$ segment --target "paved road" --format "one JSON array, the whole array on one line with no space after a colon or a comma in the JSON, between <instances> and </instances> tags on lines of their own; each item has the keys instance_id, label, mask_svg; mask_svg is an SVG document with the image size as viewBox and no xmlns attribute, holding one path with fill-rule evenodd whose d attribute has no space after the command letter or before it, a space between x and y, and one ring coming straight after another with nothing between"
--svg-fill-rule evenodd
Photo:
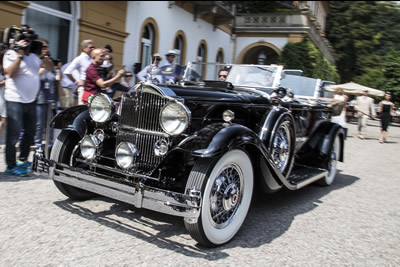
<instances>
[{"instance_id":1,"label":"paved road","mask_svg":"<svg viewBox=\"0 0 400 267\"><path fill-rule=\"evenodd\" d=\"M312 185L297 191L282 191L272 195L257 195L253 200L252 207L242 228L234 239L226 245L215 249L208 249L198 246L185 231L182 219L145 210L136 209L129 205L102 197L84 202L74 202L67 199L56 189L52 182L44 177L12 178L0 175L0 266L34 266L41 265L94 266L114 265L177 266L265 266L326 265L385 266L400 266L400 162L399 158L400 144L400 126L389 128L389 143L379 144L379 129L376 121L370 121L369 138L363 141L355 137L355 125L349 125L349 137L345 149L345 163L339 165L340 172L334 185L326 188ZM4 153L0 157L0 171L4 170Z\"/></svg>"}]
</instances>

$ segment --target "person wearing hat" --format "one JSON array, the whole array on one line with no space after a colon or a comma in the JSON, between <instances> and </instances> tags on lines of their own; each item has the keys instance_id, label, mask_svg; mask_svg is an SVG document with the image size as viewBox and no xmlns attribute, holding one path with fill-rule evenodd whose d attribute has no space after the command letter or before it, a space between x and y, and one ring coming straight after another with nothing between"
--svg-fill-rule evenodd
<instances>
[{"instance_id":1,"label":"person wearing hat","mask_svg":"<svg viewBox=\"0 0 400 267\"><path fill-rule=\"evenodd\" d=\"M364 90L362 96L358 96L356 100L355 109L358 113L358 138L363 139L365 138L365 133L368 116L369 118L372 114L372 117L374 120L376 117L376 113L374 105L374 100L370 97L368 97L368 90Z\"/></svg>"},{"instance_id":2,"label":"person wearing hat","mask_svg":"<svg viewBox=\"0 0 400 267\"><path fill-rule=\"evenodd\" d=\"M172 65L173 64L176 57L178 55L176 51L172 49L173 50L170 50L165 54L166 58L163 62L161 62L160 68L164 66Z\"/></svg>"},{"instance_id":3,"label":"person wearing hat","mask_svg":"<svg viewBox=\"0 0 400 267\"><path fill-rule=\"evenodd\" d=\"M136 75L139 81L145 81L149 79L151 77L148 77L149 73L149 68L152 67L153 69L151 70L152 74L159 68L160 63L162 59L159 53L154 53L152 59L152 64L149 65L144 68L138 73Z\"/></svg>"}]
</instances>

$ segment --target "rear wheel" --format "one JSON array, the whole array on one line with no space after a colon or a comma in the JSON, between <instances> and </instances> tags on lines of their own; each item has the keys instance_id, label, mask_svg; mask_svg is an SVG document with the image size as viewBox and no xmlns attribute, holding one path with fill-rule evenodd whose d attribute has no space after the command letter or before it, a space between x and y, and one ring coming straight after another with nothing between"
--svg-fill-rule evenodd
<instances>
[{"instance_id":1,"label":"rear wheel","mask_svg":"<svg viewBox=\"0 0 400 267\"><path fill-rule=\"evenodd\" d=\"M230 241L235 235L240 228L246 217L251 201L253 189L253 171L252 164L246 152L236 149L226 153L217 161L209 159L200 159L193 168L189 176L186 190L195 188L201 190L202 194L202 205L200 215L196 223L190 223L185 220L185 227L192 237L202 245L213 247Z\"/></svg>"},{"instance_id":2,"label":"rear wheel","mask_svg":"<svg viewBox=\"0 0 400 267\"><path fill-rule=\"evenodd\" d=\"M70 131L62 131L57 138L57 140L55 141L51 152L50 159L60 163L71 164L71 157L75 147L79 142L80 138L78 134L74 132ZM54 181L57 188L65 195L71 199L76 200L86 200L92 198L96 196L96 194L79 188L56 181ZM75 155L72 160L72 165L76 165Z\"/></svg>"},{"instance_id":3,"label":"rear wheel","mask_svg":"<svg viewBox=\"0 0 400 267\"><path fill-rule=\"evenodd\" d=\"M327 166L328 174L323 178L317 181L317 184L323 186L327 186L331 185L334 181L336 177L337 169L337 164L341 150L340 152L341 145L340 147L341 142L340 138L338 134L336 134L333 141L330 156L330 158L327 164Z\"/></svg>"}]
</instances>

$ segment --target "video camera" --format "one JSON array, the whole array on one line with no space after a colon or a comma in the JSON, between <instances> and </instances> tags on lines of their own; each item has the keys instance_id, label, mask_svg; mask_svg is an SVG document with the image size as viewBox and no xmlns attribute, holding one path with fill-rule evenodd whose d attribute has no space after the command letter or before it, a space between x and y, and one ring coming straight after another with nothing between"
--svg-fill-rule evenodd
<instances>
[{"instance_id":1,"label":"video camera","mask_svg":"<svg viewBox=\"0 0 400 267\"><path fill-rule=\"evenodd\" d=\"M2 35L2 49L12 49L16 51L19 50L28 50L32 53L37 54L41 54L42 46L42 42L36 40L39 36L27 25L22 25L20 28L14 25L5 29ZM28 44L26 47L22 47L16 43L21 40L25 40Z\"/></svg>"}]
</instances>

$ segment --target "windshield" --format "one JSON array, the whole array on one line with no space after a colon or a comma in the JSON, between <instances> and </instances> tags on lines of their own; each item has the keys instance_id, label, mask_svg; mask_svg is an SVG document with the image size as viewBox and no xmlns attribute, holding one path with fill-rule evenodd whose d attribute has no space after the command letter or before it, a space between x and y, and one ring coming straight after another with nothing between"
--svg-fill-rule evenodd
<instances>
[{"instance_id":1,"label":"windshield","mask_svg":"<svg viewBox=\"0 0 400 267\"><path fill-rule=\"evenodd\" d=\"M223 81L232 83L235 86L245 86L267 88L276 87L279 83L280 77L281 79L282 66L274 65L244 65L228 64L206 63L195 63L189 62L184 73L183 79L186 81L202 82L203 81Z\"/></svg>"},{"instance_id":2,"label":"windshield","mask_svg":"<svg viewBox=\"0 0 400 267\"><path fill-rule=\"evenodd\" d=\"M288 88L290 88L295 95L296 96L303 96L316 97L318 96L318 92L319 80L317 79L306 77L295 75L288 75L288 74L280 81L280 86Z\"/></svg>"}]
</instances>

